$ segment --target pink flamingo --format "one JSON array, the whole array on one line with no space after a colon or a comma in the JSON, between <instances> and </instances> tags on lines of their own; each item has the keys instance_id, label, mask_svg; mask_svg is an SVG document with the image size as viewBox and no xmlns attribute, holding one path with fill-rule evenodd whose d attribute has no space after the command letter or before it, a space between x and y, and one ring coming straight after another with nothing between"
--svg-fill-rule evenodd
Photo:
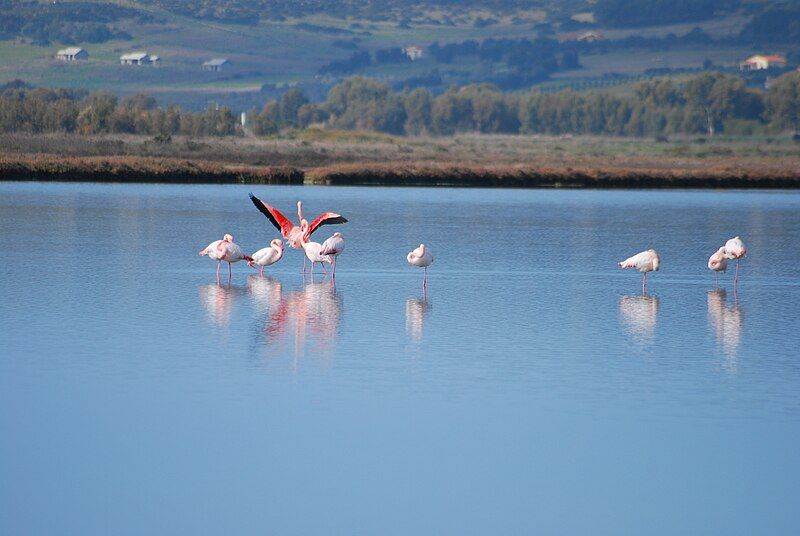
<instances>
[{"instance_id":1,"label":"pink flamingo","mask_svg":"<svg viewBox=\"0 0 800 536\"><path fill-rule=\"evenodd\" d=\"M232 275L231 264L243 260L252 262L252 258L243 253L241 249L234 241L233 236L229 234L225 234L222 240L215 241L199 252L199 256L208 256L213 260L217 261L216 277L218 284L220 279L220 265L223 260L228 263L229 276L228 281L230 282Z\"/></svg>"},{"instance_id":2,"label":"pink flamingo","mask_svg":"<svg viewBox=\"0 0 800 536\"><path fill-rule=\"evenodd\" d=\"M312 281L313 279L315 263L321 263L326 276L328 275L324 265L325 261L332 265L333 262L330 256L322 253L323 245L316 242L307 241L302 244L306 257L310 260L312 265L311 271Z\"/></svg>"},{"instance_id":3,"label":"pink flamingo","mask_svg":"<svg viewBox=\"0 0 800 536\"><path fill-rule=\"evenodd\" d=\"M259 273L263 277L263 271L265 266L269 266L279 261L283 257L284 246L282 241L278 239L271 240L270 246L261 249L252 254L252 261L248 263L251 266L260 266Z\"/></svg>"},{"instance_id":4,"label":"pink flamingo","mask_svg":"<svg viewBox=\"0 0 800 536\"><path fill-rule=\"evenodd\" d=\"M434 259L432 254L428 248L424 244L420 244L420 246L408 253L407 260L412 266L424 268L423 285L423 289L427 289L427 267L433 263Z\"/></svg>"},{"instance_id":5,"label":"pink flamingo","mask_svg":"<svg viewBox=\"0 0 800 536\"><path fill-rule=\"evenodd\" d=\"M329 238L322 243L322 248L320 252L321 255L330 257L332 259L333 273L333 278L335 278L336 266L336 258L345 250L345 242L342 233L336 232Z\"/></svg>"},{"instance_id":6,"label":"pink flamingo","mask_svg":"<svg viewBox=\"0 0 800 536\"><path fill-rule=\"evenodd\" d=\"M303 243L308 241L311 234L324 225L340 224L347 223L347 219L340 215L332 212L327 212L323 213L319 216L310 224L303 218L302 207L302 202L298 201L297 206L300 225L295 225L279 211L250 193L249 196L252 202L261 213L265 215L292 247L296 249L303 249ZM305 259L304 261L304 273L305 271Z\"/></svg>"},{"instance_id":7,"label":"pink flamingo","mask_svg":"<svg viewBox=\"0 0 800 536\"><path fill-rule=\"evenodd\" d=\"M660 267L660 258L654 249L649 249L649 250L639 253L625 260L618 263L618 266L624 269L631 268L635 268L643 274L642 285L642 291L643 295L646 294L646 273L654 271L658 271Z\"/></svg>"},{"instance_id":8,"label":"pink flamingo","mask_svg":"<svg viewBox=\"0 0 800 536\"><path fill-rule=\"evenodd\" d=\"M712 254L708 261L708 268L715 272L715 283L719 284L718 283L719 272L725 272L727 268L727 259L725 255L725 247L721 247L713 254Z\"/></svg>"},{"instance_id":9,"label":"pink flamingo","mask_svg":"<svg viewBox=\"0 0 800 536\"><path fill-rule=\"evenodd\" d=\"M734 284L738 284L739 274L739 261L748 253L743 242L739 236L737 236L727 241L724 247L725 251L725 255L727 259L736 259L736 269L735 273Z\"/></svg>"}]
</instances>

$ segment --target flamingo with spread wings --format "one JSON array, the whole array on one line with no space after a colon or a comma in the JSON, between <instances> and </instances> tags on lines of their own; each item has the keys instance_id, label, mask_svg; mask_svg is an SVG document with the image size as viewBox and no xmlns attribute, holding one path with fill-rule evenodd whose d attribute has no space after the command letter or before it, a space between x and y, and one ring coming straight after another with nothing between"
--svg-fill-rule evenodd
<instances>
[{"instance_id":1,"label":"flamingo with spread wings","mask_svg":"<svg viewBox=\"0 0 800 536\"><path fill-rule=\"evenodd\" d=\"M255 206L281 233L281 234L294 249L302 249L304 243L308 242L311 235L320 227L324 225L341 224L346 223L349 221L339 214L331 212L324 212L309 224L307 220L304 219L302 209L302 202L298 201L297 206L300 225L295 225L278 210L250 193L249 196L252 202ZM305 255L304 257L304 271L305 269Z\"/></svg>"}]
</instances>

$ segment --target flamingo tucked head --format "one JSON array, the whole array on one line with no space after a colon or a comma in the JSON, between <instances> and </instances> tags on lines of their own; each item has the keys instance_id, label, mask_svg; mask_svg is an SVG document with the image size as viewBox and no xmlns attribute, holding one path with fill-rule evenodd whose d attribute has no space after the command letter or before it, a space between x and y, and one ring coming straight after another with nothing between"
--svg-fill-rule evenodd
<instances>
[{"instance_id":1,"label":"flamingo tucked head","mask_svg":"<svg viewBox=\"0 0 800 536\"><path fill-rule=\"evenodd\" d=\"M284 244L282 240L277 239L273 239L270 244L275 247L276 247L282 251L284 250Z\"/></svg>"},{"instance_id":2,"label":"flamingo tucked head","mask_svg":"<svg viewBox=\"0 0 800 536\"><path fill-rule=\"evenodd\" d=\"M654 249L649 249L651 250L647 250L654 256L652 263L654 272L655 271L659 271L660 265L660 258L657 253Z\"/></svg>"},{"instance_id":3,"label":"flamingo tucked head","mask_svg":"<svg viewBox=\"0 0 800 536\"><path fill-rule=\"evenodd\" d=\"M225 234L223 238L223 241L228 242L233 242L234 240L233 236L230 234Z\"/></svg>"}]
</instances>

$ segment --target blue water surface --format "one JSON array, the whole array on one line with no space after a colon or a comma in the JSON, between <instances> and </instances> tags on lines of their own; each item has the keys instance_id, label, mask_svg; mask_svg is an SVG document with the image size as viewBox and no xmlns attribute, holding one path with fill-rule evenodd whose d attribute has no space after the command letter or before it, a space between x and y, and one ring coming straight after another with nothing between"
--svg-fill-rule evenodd
<instances>
[{"instance_id":1,"label":"blue water surface","mask_svg":"<svg viewBox=\"0 0 800 536\"><path fill-rule=\"evenodd\" d=\"M797 534L800 530L800 194L792 192L598 191L123 185L0 183L0 336L0 534ZM292 249L261 278L243 263L234 265L232 283L216 285L213 262L196 252L228 232L248 253L265 246L278 234L247 199L249 189L295 218L294 202L303 199L307 217L331 209L351 220L341 228L323 227L313 236L321 241L339 229L347 240L335 281L302 276L302 253ZM706 265L709 255L733 235L741 235L748 247L737 292L729 272L716 284ZM648 295L641 296L640 274L616 269L615 262L652 246L660 252L663 269L648 278ZM408 266L404 255L423 241L436 257L423 295L421 270Z\"/></svg>"}]
</instances>

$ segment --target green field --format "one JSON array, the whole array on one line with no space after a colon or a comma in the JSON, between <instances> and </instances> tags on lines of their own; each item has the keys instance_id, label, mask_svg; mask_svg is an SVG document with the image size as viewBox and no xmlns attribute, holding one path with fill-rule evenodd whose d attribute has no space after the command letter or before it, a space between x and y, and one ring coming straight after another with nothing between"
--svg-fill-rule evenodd
<instances>
[{"instance_id":1,"label":"green field","mask_svg":"<svg viewBox=\"0 0 800 536\"><path fill-rule=\"evenodd\" d=\"M470 39L535 37L535 23L573 14L585 19L591 12L591 3L580 1L564 3L540 2L530 9L507 13L495 13L485 10L432 10L403 28L394 19L380 22L337 18L323 15L243 26L189 18L128 0L119 0L119 4L149 12L155 19L145 25L124 20L116 26L132 35L133 39L81 45L89 51L89 61L65 65L52 57L63 44L57 43L42 47L18 40L0 42L0 83L19 78L36 85L110 90L120 94L149 92L164 102L186 103L196 108L211 102L233 101L239 107L257 105L273 97L276 92L258 93L263 84L294 85L319 88L321 94L337 77L318 77L318 68L331 61L348 57L353 52L334 46L335 41L356 41L360 49L373 53L382 48L412 45L426 46L433 42L458 42ZM557 73L545 86L604 78L611 73L636 76L651 68L699 68L707 57L718 66L734 68L742 58L755 51L746 47L716 46L708 49L688 47L663 51L640 49L581 56L581 69ZM454 79L480 81L483 67L479 62L458 61L442 66L429 57L412 63L372 65L357 73L394 83L437 70ZM633 30L607 30L607 36L617 38L632 34L650 36L686 32L697 25L717 37L729 35L738 30L747 19L743 14L736 14L698 24L685 24ZM160 67L119 65L119 55L132 51L143 51L161 56ZM201 62L214 57L224 57L231 61L229 68L220 73L201 71ZM480 17L496 19L497 23L479 29L474 23ZM315 25L323 30L302 28L298 24Z\"/></svg>"}]
</instances>

